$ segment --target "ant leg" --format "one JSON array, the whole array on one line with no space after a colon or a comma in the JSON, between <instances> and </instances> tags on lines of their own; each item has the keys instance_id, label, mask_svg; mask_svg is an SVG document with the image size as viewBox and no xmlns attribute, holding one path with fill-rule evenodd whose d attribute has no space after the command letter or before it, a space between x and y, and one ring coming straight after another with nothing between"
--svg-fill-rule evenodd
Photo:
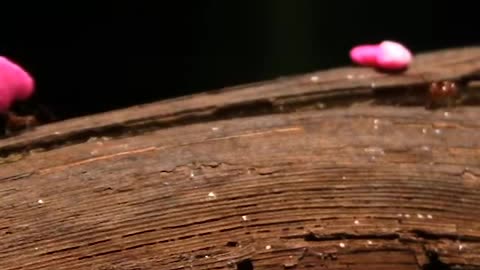
<instances>
[{"instance_id":1,"label":"ant leg","mask_svg":"<svg viewBox=\"0 0 480 270\"><path fill-rule=\"evenodd\" d=\"M12 131L7 127L6 126L4 132L5 136L10 136L12 133Z\"/></svg>"},{"instance_id":2,"label":"ant leg","mask_svg":"<svg viewBox=\"0 0 480 270\"><path fill-rule=\"evenodd\" d=\"M452 97L449 97L447 100L447 104L446 104L447 109L453 109L451 108L455 107L457 101L458 100Z\"/></svg>"},{"instance_id":3,"label":"ant leg","mask_svg":"<svg viewBox=\"0 0 480 270\"><path fill-rule=\"evenodd\" d=\"M427 95L425 103L425 109L430 110L434 109L434 101L431 95Z\"/></svg>"},{"instance_id":4,"label":"ant leg","mask_svg":"<svg viewBox=\"0 0 480 270\"><path fill-rule=\"evenodd\" d=\"M453 109L459 105L460 104L459 101L460 101L458 96L448 96L450 97L446 97L444 101L444 105L443 107L448 110Z\"/></svg>"},{"instance_id":5,"label":"ant leg","mask_svg":"<svg viewBox=\"0 0 480 270\"><path fill-rule=\"evenodd\" d=\"M35 116L27 116L25 120L25 128L27 129L31 129L38 125L38 121Z\"/></svg>"},{"instance_id":6,"label":"ant leg","mask_svg":"<svg viewBox=\"0 0 480 270\"><path fill-rule=\"evenodd\" d=\"M5 135L8 136L12 135L14 127L14 123L16 119L17 115L14 113L10 111L8 111L5 115Z\"/></svg>"}]
</instances>

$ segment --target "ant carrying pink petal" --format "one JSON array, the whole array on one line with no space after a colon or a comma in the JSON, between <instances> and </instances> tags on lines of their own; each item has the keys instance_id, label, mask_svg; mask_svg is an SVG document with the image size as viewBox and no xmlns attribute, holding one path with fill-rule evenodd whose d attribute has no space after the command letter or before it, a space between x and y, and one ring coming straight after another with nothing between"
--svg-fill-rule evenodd
<instances>
[{"instance_id":1,"label":"ant carrying pink petal","mask_svg":"<svg viewBox=\"0 0 480 270\"><path fill-rule=\"evenodd\" d=\"M370 66L386 70L401 70L407 68L412 61L413 57L411 52L403 45L397 42L388 40L380 43L372 45L373 44L361 45L357 46L351 49L350 54L352 61L358 64L366 66Z\"/></svg>"},{"instance_id":2,"label":"ant carrying pink petal","mask_svg":"<svg viewBox=\"0 0 480 270\"><path fill-rule=\"evenodd\" d=\"M31 97L34 91L35 85L34 81L30 74L17 64L4 56L0 56L0 112L6 113L13 103L18 100L25 100Z\"/></svg>"},{"instance_id":3,"label":"ant carrying pink petal","mask_svg":"<svg viewBox=\"0 0 480 270\"><path fill-rule=\"evenodd\" d=\"M0 55L0 117L5 119L5 135L13 131L19 130L35 126L38 122L35 116L19 116L10 110L12 106L16 101L24 101L28 99L33 95L35 88L35 83L33 77L19 65L6 57Z\"/></svg>"}]
</instances>

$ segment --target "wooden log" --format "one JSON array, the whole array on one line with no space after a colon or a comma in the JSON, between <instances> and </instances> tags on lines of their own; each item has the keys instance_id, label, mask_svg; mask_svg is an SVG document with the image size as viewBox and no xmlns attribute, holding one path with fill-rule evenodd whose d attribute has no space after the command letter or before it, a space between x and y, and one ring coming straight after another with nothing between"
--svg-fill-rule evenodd
<instances>
[{"instance_id":1,"label":"wooden log","mask_svg":"<svg viewBox=\"0 0 480 270\"><path fill-rule=\"evenodd\" d=\"M368 69L350 67L317 72L194 95L46 125L0 141L0 269L170 269L431 269L480 269L480 142L480 113L473 86L462 89L472 99L453 108L430 110L424 108L428 83L438 80L454 80L466 86L480 74L480 48L472 47L438 51L418 55L413 66L405 73L387 74Z\"/></svg>"}]
</instances>

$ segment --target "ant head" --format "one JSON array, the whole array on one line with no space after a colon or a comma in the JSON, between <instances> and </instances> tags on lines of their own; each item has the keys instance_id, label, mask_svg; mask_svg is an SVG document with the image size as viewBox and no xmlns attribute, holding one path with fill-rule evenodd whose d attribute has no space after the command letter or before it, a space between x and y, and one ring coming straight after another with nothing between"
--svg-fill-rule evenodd
<instances>
[{"instance_id":1,"label":"ant head","mask_svg":"<svg viewBox=\"0 0 480 270\"><path fill-rule=\"evenodd\" d=\"M459 88L456 82L450 81L442 81L440 82L432 82L430 85L429 89L430 95L434 98L448 97L452 97L457 95L459 91Z\"/></svg>"}]
</instances>

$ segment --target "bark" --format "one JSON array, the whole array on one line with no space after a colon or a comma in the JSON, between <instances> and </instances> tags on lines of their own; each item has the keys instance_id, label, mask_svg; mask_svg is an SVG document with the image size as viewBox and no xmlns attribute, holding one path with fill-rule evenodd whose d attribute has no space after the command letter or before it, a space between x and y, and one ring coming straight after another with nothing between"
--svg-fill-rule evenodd
<instances>
[{"instance_id":1,"label":"bark","mask_svg":"<svg viewBox=\"0 0 480 270\"><path fill-rule=\"evenodd\" d=\"M480 73L480 48L472 47L438 51L418 55L413 66L404 73L388 74L364 68L350 67L328 70L224 89L46 125L0 141L0 269L22 269L256 269L480 269L480 142L480 110L474 81ZM452 79L462 85L462 98L455 107L425 110L429 82Z\"/></svg>"}]
</instances>

